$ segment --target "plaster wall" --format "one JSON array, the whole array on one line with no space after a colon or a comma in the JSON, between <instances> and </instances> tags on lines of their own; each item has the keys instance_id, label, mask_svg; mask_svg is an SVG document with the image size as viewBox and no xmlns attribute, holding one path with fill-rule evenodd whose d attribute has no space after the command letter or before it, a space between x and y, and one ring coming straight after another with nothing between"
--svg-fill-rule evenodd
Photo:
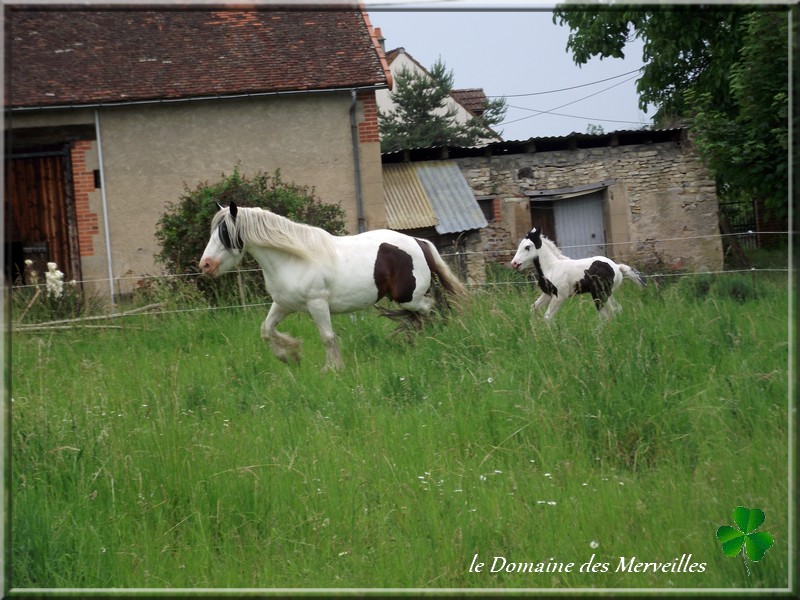
<instances>
[{"instance_id":1,"label":"plaster wall","mask_svg":"<svg viewBox=\"0 0 800 600\"><path fill-rule=\"evenodd\" d=\"M153 257L160 249L155 238L156 224L170 202L177 202L187 186L192 189L201 183L217 181L237 168L248 176L260 171L269 174L280 168L282 180L312 187L321 202L340 204L346 214L346 227L351 234L358 231L352 135L350 124L351 93L333 93L138 105L100 108L99 115L113 271L118 293L131 292L139 276L161 272ZM382 193L382 174L378 142L362 143L359 151L366 229L385 227L386 219ZM89 209L100 216L92 256L81 257L84 280L109 278L100 189L89 194ZM94 124L94 110L69 110L22 113L14 117L13 126L26 128ZM96 141L86 156L92 167L100 169ZM356 121L365 119L360 101Z\"/></svg>"}]
</instances>

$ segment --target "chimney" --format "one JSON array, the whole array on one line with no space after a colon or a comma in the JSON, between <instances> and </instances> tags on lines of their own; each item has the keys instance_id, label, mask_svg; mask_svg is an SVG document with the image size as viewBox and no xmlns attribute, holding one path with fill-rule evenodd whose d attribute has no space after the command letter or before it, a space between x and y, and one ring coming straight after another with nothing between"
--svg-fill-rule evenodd
<instances>
[{"instance_id":1,"label":"chimney","mask_svg":"<svg viewBox=\"0 0 800 600\"><path fill-rule=\"evenodd\" d=\"M375 28L375 34L378 41L380 45L382 51L385 55L385 39L382 35L382 33L381 28L377 27L379 28Z\"/></svg>"}]
</instances>

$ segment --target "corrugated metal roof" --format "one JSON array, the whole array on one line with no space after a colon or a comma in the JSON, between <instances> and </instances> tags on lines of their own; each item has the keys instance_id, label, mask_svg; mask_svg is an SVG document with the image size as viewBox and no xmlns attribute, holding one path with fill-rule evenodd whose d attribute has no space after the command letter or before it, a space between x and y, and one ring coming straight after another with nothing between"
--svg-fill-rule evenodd
<instances>
[{"instance_id":1,"label":"corrugated metal roof","mask_svg":"<svg viewBox=\"0 0 800 600\"><path fill-rule=\"evenodd\" d=\"M587 147L600 147L604 145L624 145L648 143L676 142L684 138L687 130L682 127L661 129L619 130L601 134L591 134L573 133L563 136L533 137L526 140L508 140L479 145L464 147L445 145L441 146L421 147L382 153L382 158L384 165L397 161L410 161L414 162L425 161L431 158L439 159L445 157L450 159L474 156L503 155L522 153L544 152L556 150L577 150Z\"/></svg>"},{"instance_id":2,"label":"corrugated metal roof","mask_svg":"<svg viewBox=\"0 0 800 600\"><path fill-rule=\"evenodd\" d=\"M384 194L388 225L390 229L401 230L434 227L439 234L460 232L486 227L487 222L473 193L457 164L445 161L433 161L422 163L405 163L387 164L383 166Z\"/></svg>"},{"instance_id":3,"label":"corrugated metal roof","mask_svg":"<svg viewBox=\"0 0 800 600\"><path fill-rule=\"evenodd\" d=\"M456 163L444 161L431 161L415 164L417 175L439 220L436 230L441 234L465 231L482 228L488 225L485 217L461 171Z\"/></svg>"},{"instance_id":4,"label":"corrugated metal roof","mask_svg":"<svg viewBox=\"0 0 800 600\"><path fill-rule=\"evenodd\" d=\"M439 221L428 199L416 172L415 165L408 163L383 165L384 195L388 225L391 230L403 230L432 227L438 225Z\"/></svg>"}]
</instances>

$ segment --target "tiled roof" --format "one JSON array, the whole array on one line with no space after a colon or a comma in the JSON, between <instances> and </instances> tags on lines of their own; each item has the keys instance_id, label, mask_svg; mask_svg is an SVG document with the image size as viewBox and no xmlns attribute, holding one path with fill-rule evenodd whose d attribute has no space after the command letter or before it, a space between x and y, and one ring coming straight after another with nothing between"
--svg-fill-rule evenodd
<instances>
[{"instance_id":1,"label":"tiled roof","mask_svg":"<svg viewBox=\"0 0 800 600\"><path fill-rule=\"evenodd\" d=\"M358 10L234 10L182 9L140 10L44 9L31 5L6 9L6 54L11 76L6 78L6 106L21 107L74 105L149 100L167 100L214 96L387 85L388 68L366 14Z\"/></svg>"},{"instance_id":2,"label":"tiled roof","mask_svg":"<svg viewBox=\"0 0 800 600\"><path fill-rule=\"evenodd\" d=\"M471 88L469 89L453 89L450 95L469 112L474 116L481 116L485 110L488 100L483 88Z\"/></svg>"}]
</instances>

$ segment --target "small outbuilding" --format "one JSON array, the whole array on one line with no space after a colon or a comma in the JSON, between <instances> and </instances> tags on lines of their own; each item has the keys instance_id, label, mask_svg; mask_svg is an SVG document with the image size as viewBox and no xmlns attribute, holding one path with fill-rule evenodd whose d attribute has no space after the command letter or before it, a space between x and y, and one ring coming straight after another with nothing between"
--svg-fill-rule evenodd
<instances>
[{"instance_id":1,"label":"small outbuilding","mask_svg":"<svg viewBox=\"0 0 800 600\"><path fill-rule=\"evenodd\" d=\"M421 148L383 155L384 173L407 163L418 169L427 162L456 164L487 219L487 226L480 228L479 260L509 261L520 239L535 225L556 242L565 254L573 258L601 254L648 271L712 271L722 269L723 253L718 226L718 206L715 183L701 161L685 129L622 131L597 135L582 134L493 143L479 148Z\"/></svg>"}]
</instances>

